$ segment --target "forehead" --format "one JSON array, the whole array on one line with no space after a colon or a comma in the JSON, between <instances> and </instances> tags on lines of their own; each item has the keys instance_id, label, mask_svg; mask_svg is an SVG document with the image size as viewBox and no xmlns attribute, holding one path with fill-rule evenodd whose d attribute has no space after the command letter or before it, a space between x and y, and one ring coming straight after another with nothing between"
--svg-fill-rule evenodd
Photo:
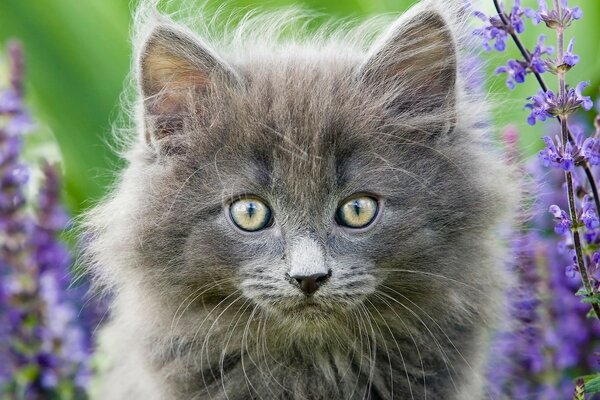
<instances>
[{"instance_id":1,"label":"forehead","mask_svg":"<svg viewBox=\"0 0 600 400\"><path fill-rule=\"evenodd\" d=\"M247 87L234 102L226 128L231 136L231 150L236 152L241 162L250 164L262 182L267 177L272 186L297 190L319 192L336 187L343 188L360 177L360 170L382 164L382 160L390 157L382 152L384 139L380 134L381 115L368 105L368 98L361 94L349 68L331 66L325 69L295 65L268 69L280 72L263 75L251 75Z\"/></svg>"}]
</instances>

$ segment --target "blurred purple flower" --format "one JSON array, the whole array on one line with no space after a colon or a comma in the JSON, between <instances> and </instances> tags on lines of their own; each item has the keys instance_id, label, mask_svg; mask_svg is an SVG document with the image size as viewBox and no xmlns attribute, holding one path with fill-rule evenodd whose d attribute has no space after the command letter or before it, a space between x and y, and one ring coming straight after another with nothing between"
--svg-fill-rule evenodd
<instances>
[{"instance_id":1,"label":"blurred purple flower","mask_svg":"<svg viewBox=\"0 0 600 400\"><path fill-rule=\"evenodd\" d=\"M68 249L58 238L59 233L67 227L69 219L60 203L60 181L57 171L47 163L42 166L44 180L32 213L26 206L25 190L29 180L29 168L21 160L22 136L33 126L23 103L23 65L20 47L13 43L9 48L11 67L11 87L0 93L0 114L3 123L0 127L0 355L0 393L8 398L41 399L56 398L67 389L76 399L84 395L89 375L89 360L91 352L89 332L83 329L77 319L77 301L69 290L71 260Z\"/></svg>"},{"instance_id":2,"label":"blurred purple flower","mask_svg":"<svg viewBox=\"0 0 600 400\"><path fill-rule=\"evenodd\" d=\"M565 147L562 144L562 140L557 136L554 141L548 136L543 137L546 147L539 152L539 157L542 161L545 167L550 167L560 168L566 171L573 171L574 167L582 164L586 161L583 151L584 140L582 134L575 134L575 142L568 141Z\"/></svg>"},{"instance_id":3,"label":"blurred purple flower","mask_svg":"<svg viewBox=\"0 0 600 400\"><path fill-rule=\"evenodd\" d=\"M589 195L585 195L582 202L581 213L581 220L587 229L591 231L599 227L600 225L598 218L598 215L596 211L594 202Z\"/></svg>"},{"instance_id":4,"label":"blurred purple flower","mask_svg":"<svg viewBox=\"0 0 600 400\"><path fill-rule=\"evenodd\" d=\"M555 225L554 230L557 234L562 235L569 233L573 222L569 219L568 214L557 205L550 205L549 211L553 216L555 221Z\"/></svg>"},{"instance_id":5,"label":"blurred purple flower","mask_svg":"<svg viewBox=\"0 0 600 400\"><path fill-rule=\"evenodd\" d=\"M586 139L583 144L583 151L587 159L590 164L595 166L600 164L600 138L592 137Z\"/></svg>"},{"instance_id":6,"label":"blurred purple flower","mask_svg":"<svg viewBox=\"0 0 600 400\"><path fill-rule=\"evenodd\" d=\"M596 359L590 356L600 347L600 321L587 319L589 307L574 296L581 283L577 268L573 261L573 251L570 234L560 238L544 233L553 228L560 233L568 232L572 224L565 210L567 206L563 186L563 175L560 170L544 170L533 160L527 166L527 173L532 176L538 199L534 210L535 218L525 219L528 223L512 235L513 262L510 267L518 282L509 292L508 319L512 328L498 333L492 348L492 361L488 368L489 393L493 399L527 399L561 400L571 398L574 386L571 373L588 373L599 368ZM591 226L597 226L597 218L590 197L581 200L589 209L589 214L585 216ZM548 210L544 205L552 202L556 203L549 210L554 218L555 226L549 225L546 218L538 217ZM510 143L516 143L514 127L505 136ZM516 166L521 164L519 157L510 156ZM592 260L596 265L600 260L600 251ZM581 133L577 125L573 122L573 133ZM600 275L596 268L591 276ZM581 222L585 221L582 213Z\"/></svg>"}]
</instances>

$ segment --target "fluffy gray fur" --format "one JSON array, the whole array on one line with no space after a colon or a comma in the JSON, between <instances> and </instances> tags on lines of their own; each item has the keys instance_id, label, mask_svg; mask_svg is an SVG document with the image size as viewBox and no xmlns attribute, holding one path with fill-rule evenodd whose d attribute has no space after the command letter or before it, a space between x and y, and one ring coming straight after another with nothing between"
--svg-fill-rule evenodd
<instances>
[{"instance_id":1,"label":"fluffy gray fur","mask_svg":"<svg viewBox=\"0 0 600 400\"><path fill-rule=\"evenodd\" d=\"M319 31L310 38L283 35L289 13L248 17L223 39L200 38L197 33L152 10L153 4L143 5L137 21L135 78L138 86L137 134L125 154L128 163L113 191L86 219L87 258L96 283L114 294L110 320L103 330L100 348L109 361L101 376L99 399L308 399L481 399L485 394L481 377L487 335L496 323L503 285L502 248L497 230L516 199L510 173L489 141L485 101L465 89L465 77L457 71L465 52L465 25L458 7L431 0L418 5L394 22L379 39L372 41L374 23ZM240 232L227 217L227 202L241 194L257 195L271 204L274 226L256 233ZM341 200L356 193L372 193L382 200L381 215L369 230L351 231L335 224L334 213ZM332 276L312 297L305 297L285 276L293 269L326 268Z\"/></svg>"}]
</instances>

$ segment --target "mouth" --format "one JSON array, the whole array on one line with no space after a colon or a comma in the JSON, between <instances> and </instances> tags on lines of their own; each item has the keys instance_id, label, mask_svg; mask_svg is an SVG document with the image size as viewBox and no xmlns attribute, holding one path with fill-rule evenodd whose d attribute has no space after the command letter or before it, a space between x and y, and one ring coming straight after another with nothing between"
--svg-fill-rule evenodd
<instances>
[{"instance_id":1,"label":"mouth","mask_svg":"<svg viewBox=\"0 0 600 400\"><path fill-rule=\"evenodd\" d=\"M308 296L301 299L292 301L284 303L284 310L290 312L308 312L321 310L324 311L325 307L323 303L312 296Z\"/></svg>"}]
</instances>

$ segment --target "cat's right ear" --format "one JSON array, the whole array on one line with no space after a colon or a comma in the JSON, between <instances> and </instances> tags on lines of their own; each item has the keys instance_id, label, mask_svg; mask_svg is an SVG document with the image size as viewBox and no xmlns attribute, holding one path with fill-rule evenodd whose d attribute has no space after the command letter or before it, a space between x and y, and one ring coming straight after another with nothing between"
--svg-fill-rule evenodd
<instances>
[{"instance_id":1,"label":"cat's right ear","mask_svg":"<svg viewBox=\"0 0 600 400\"><path fill-rule=\"evenodd\" d=\"M143 100L144 118L144 133L147 143L154 143L182 130L186 115L197 112L202 101L202 97L224 85L233 85L240 84L241 80L234 70L191 33L173 24L163 23L154 27L143 44L138 59L138 83Z\"/></svg>"}]
</instances>

